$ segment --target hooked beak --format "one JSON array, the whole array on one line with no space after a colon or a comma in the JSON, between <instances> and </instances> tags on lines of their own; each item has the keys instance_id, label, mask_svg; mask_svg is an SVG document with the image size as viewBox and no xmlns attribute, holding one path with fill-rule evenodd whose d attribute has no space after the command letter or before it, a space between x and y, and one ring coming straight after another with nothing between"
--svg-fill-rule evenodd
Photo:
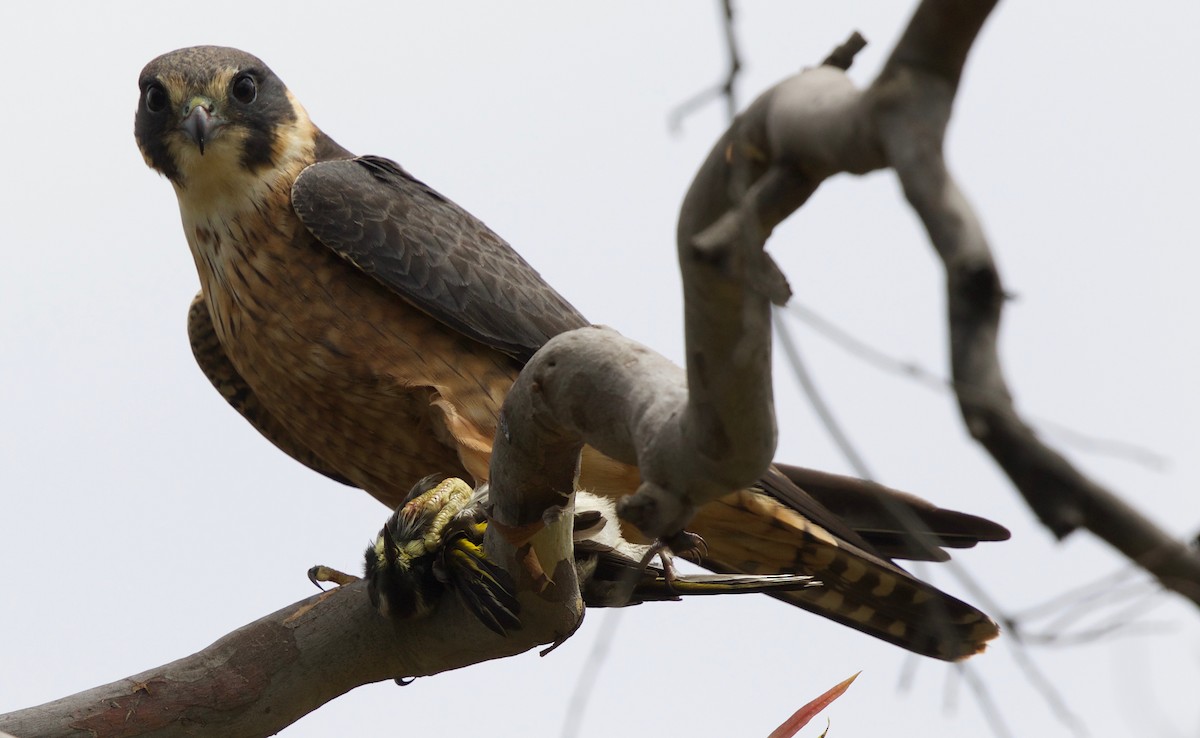
<instances>
[{"instance_id":1,"label":"hooked beak","mask_svg":"<svg viewBox=\"0 0 1200 738\"><path fill-rule=\"evenodd\" d=\"M206 97L197 96L187 103L184 108L180 127L184 132L197 146L203 156L206 143L211 140L214 133L225 121L219 117L212 114L214 103Z\"/></svg>"}]
</instances>

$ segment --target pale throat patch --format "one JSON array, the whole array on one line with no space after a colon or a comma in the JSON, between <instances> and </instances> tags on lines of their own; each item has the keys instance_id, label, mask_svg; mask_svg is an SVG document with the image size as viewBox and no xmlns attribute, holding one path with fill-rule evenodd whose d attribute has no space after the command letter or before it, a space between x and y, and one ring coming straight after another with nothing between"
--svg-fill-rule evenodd
<instances>
[{"instance_id":1,"label":"pale throat patch","mask_svg":"<svg viewBox=\"0 0 1200 738\"><path fill-rule=\"evenodd\" d=\"M287 92L296 120L276 128L272 146L272 166L249 170L241 163L247 132L234 126L223 128L206 147L203 156L191 141L172 142L171 150L183 178L181 183L172 182L179 204L184 232L206 292L219 286L223 288L235 260L254 259L254 241L266 235L247 230L248 225L260 221L259 215L275 212L281 207L290 208L290 189L298 174L314 161L316 130L303 107Z\"/></svg>"},{"instance_id":2,"label":"pale throat patch","mask_svg":"<svg viewBox=\"0 0 1200 738\"><path fill-rule=\"evenodd\" d=\"M260 206L272 192L288 191L298 174L314 160L316 129L304 109L288 90L287 96L295 114L295 120L275 129L272 144L272 166L251 171L242 165L242 153L247 137L247 131L231 126L222 128L201 155L197 147L181 139L172 142L171 151L178 168L183 175L183 184L173 183L185 222L218 219L227 219Z\"/></svg>"}]
</instances>

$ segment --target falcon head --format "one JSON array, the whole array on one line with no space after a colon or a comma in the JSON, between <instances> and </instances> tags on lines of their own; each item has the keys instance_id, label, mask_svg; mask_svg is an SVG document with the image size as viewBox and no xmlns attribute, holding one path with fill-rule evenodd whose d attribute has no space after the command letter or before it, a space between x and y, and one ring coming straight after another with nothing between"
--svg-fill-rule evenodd
<instances>
[{"instance_id":1,"label":"falcon head","mask_svg":"<svg viewBox=\"0 0 1200 738\"><path fill-rule=\"evenodd\" d=\"M202 45L173 51L153 59L142 71L139 80L140 95L135 121L135 137L147 165L169 178L181 195L199 190L227 190L247 183L245 179L262 180L290 162L311 162L316 132L303 109L294 99L281 80L258 58L237 49Z\"/></svg>"}]
</instances>

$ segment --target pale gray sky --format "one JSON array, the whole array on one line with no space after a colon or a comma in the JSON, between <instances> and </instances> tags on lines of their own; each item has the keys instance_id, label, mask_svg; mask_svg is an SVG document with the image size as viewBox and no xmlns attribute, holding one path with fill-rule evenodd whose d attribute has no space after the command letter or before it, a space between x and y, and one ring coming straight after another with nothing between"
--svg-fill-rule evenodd
<instances>
[{"instance_id":1,"label":"pale gray sky","mask_svg":"<svg viewBox=\"0 0 1200 738\"><path fill-rule=\"evenodd\" d=\"M144 167L131 136L138 72L157 53L200 42L237 46L261 57L288 83L320 126L353 151L389 156L490 223L587 315L678 359L682 343L673 240L675 211L695 168L725 125L721 105L702 110L671 136L665 121L674 105L716 80L726 65L714 2L576 4L211 2L199 5L133 3L7 4L0 11L0 68L4 69L0 300L0 561L9 573L0 604L0 712L43 702L182 657L243 624L313 592L304 571L319 562L351 569L388 512L367 497L320 478L272 449L214 393L192 362L183 319L197 282L169 184ZM1003 325L1004 362L1021 408L1031 415L1150 448L1172 460L1165 473L1065 446L1068 455L1181 537L1200 528L1198 433L1200 357L1196 202L1200 120L1193 42L1200 5L1164 2L1129 5L1064 0L1002 4L985 29L968 64L949 143L949 160L983 219L1014 301ZM641 606L623 613L581 735L764 735L810 698L859 669L864 675L829 711L833 735L985 736L981 713L955 671L762 597ZM951 399L863 365L799 326L812 371L881 479L949 506L984 514L1011 526L1015 539L956 557L1011 612L1085 582L1124 571L1127 564L1084 534L1055 546L983 453L966 440ZM946 359L941 272L891 174L829 182L769 244L803 302L885 350L942 372ZM358 689L285 730L287 737L420 734L441 722L488 722L493 735L557 735L574 685L607 612L594 611L574 638L544 660L531 654L418 681L403 690L387 682ZM1154 634L1029 652L1093 735L1195 736L1200 728L1200 613L1175 597L1144 599ZM870 80L914 3L864 2L744 3L738 30L745 56L744 101L801 66L815 63L856 28L870 40L852 75ZM1017 735L1066 735L1003 641L971 664ZM776 374L781 460L846 471L782 366ZM948 574L926 569L940 586L963 592Z\"/></svg>"}]
</instances>

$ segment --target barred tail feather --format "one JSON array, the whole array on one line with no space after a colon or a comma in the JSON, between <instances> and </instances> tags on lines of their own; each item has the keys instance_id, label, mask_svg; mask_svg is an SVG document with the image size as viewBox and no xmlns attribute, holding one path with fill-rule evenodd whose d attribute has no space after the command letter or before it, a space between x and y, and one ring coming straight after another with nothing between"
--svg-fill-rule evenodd
<instances>
[{"instance_id":1,"label":"barred tail feather","mask_svg":"<svg viewBox=\"0 0 1200 738\"><path fill-rule=\"evenodd\" d=\"M975 608L915 578L887 560L837 538L793 510L764 495L746 490L726 496L701 509L689 527L705 539L710 549L702 565L718 571L754 574L795 573L810 575L821 582L823 587L770 593L780 599L919 654L950 661L960 660L982 651L1000 632L996 623Z\"/></svg>"}]
</instances>

